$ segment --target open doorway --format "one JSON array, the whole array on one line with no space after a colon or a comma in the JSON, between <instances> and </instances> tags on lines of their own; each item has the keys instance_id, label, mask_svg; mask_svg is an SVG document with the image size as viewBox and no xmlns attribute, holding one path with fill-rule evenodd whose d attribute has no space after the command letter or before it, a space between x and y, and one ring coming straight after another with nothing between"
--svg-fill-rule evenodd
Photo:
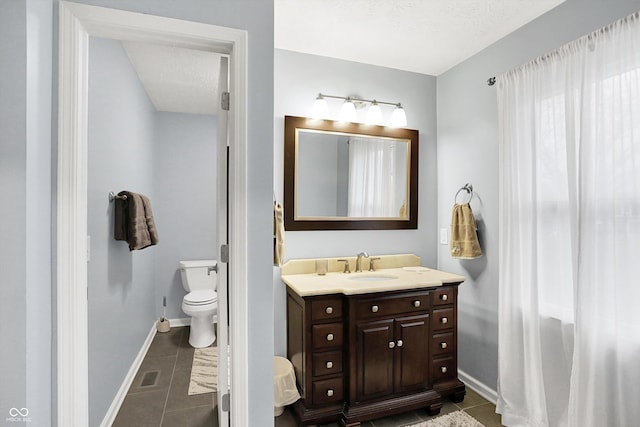
<instances>
[{"instance_id":1,"label":"open doorway","mask_svg":"<svg viewBox=\"0 0 640 427\"><path fill-rule=\"evenodd\" d=\"M247 367L241 363L233 363L235 359L246 353L246 246L245 242L246 204L241 195L246 193L245 183L246 121L246 62L246 32L209 25L64 2L60 2L60 56L58 178L57 277L58 421L58 425L88 425L88 350L87 263L89 259L87 225L87 187L88 175L87 152L87 106L89 35L119 40L163 44L210 51L229 56L229 90L236 101L229 111L230 192L229 197L229 235L230 249L218 245L216 258L224 264L224 268L218 269L219 283L226 283L227 270L225 260L232 259L229 270L233 292L228 302L231 314L228 340L234 350L231 360L231 381L221 380L227 371L223 369L219 384L219 407L223 418L233 414L233 424L241 425L247 417L246 399ZM218 324L227 325L226 310L218 310ZM227 292L219 292L219 306L227 306ZM235 393L229 398L226 388L228 383Z\"/></svg>"}]
</instances>

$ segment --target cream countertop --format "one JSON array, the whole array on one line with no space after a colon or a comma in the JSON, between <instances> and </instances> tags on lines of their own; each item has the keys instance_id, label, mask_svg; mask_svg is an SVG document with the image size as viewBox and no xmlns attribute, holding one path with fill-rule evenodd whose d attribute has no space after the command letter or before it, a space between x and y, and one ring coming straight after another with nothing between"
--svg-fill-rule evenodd
<instances>
[{"instance_id":1,"label":"cream countertop","mask_svg":"<svg viewBox=\"0 0 640 427\"><path fill-rule=\"evenodd\" d=\"M372 272L367 271L358 273L329 272L325 275L318 275L314 273L298 274L285 274L281 276L282 281L300 296L313 296L329 294L340 294L351 295L412 289L441 286L447 283L458 283L467 279L463 276L419 266L408 266L406 267L379 269ZM375 280L381 276L394 277L388 280ZM374 280L368 281L364 277L373 276ZM360 277L364 280L352 280Z\"/></svg>"}]
</instances>

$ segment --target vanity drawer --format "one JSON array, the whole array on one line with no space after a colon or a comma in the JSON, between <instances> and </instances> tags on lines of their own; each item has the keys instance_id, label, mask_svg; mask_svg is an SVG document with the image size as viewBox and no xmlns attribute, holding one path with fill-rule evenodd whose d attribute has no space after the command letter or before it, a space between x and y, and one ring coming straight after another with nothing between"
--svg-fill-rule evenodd
<instances>
[{"instance_id":1,"label":"vanity drawer","mask_svg":"<svg viewBox=\"0 0 640 427\"><path fill-rule=\"evenodd\" d=\"M441 309L433 309L432 319L433 325L432 330L434 331L455 328L454 308L443 308Z\"/></svg>"},{"instance_id":2,"label":"vanity drawer","mask_svg":"<svg viewBox=\"0 0 640 427\"><path fill-rule=\"evenodd\" d=\"M343 401L344 385L344 381L342 376L324 380L313 381L312 387L313 403L317 405Z\"/></svg>"},{"instance_id":3,"label":"vanity drawer","mask_svg":"<svg viewBox=\"0 0 640 427\"><path fill-rule=\"evenodd\" d=\"M314 350L318 350L335 347L341 347L343 343L343 323L330 323L328 324L312 325L312 345Z\"/></svg>"},{"instance_id":4,"label":"vanity drawer","mask_svg":"<svg viewBox=\"0 0 640 427\"><path fill-rule=\"evenodd\" d=\"M455 342L454 341L454 332L448 332L446 333L434 334L431 340L431 355L437 356L449 353L453 351Z\"/></svg>"},{"instance_id":5,"label":"vanity drawer","mask_svg":"<svg viewBox=\"0 0 640 427\"><path fill-rule=\"evenodd\" d=\"M433 379L434 383L448 379L457 377L457 372L454 359L453 357L442 358L434 359L432 365L432 371Z\"/></svg>"},{"instance_id":6,"label":"vanity drawer","mask_svg":"<svg viewBox=\"0 0 640 427\"><path fill-rule=\"evenodd\" d=\"M328 351L330 352L314 353L312 356L313 362L313 367L312 376L319 376L342 373L343 369L343 356L342 351Z\"/></svg>"},{"instance_id":7,"label":"vanity drawer","mask_svg":"<svg viewBox=\"0 0 640 427\"><path fill-rule=\"evenodd\" d=\"M341 319L343 315L343 302L342 297L336 296L336 297L313 300L311 303L311 311L312 321L315 322L327 320Z\"/></svg>"},{"instance_id":8,"label":"vanity drawer","mask_svg":"<svg viewBox=\"0 0 640 427\"><path fill-rule=\"evenodd\" d=\"M434 306L448 304L453 304L455 297L454 292L454 288L450 287L444 287L432 291L432 299L433 297L432 303Z\"/></svg>"},{"instance_id":9,"label":"vanity drawer","mask_svg":"<svg viewBox=\"0 0 640 427\"><path fill-rule=\"evenodd\" d=\"M429 309L429 293L425 291L409 294L397 295L393 295L382 297L356 300L355 306L356 318L361 319L394 316L400 314L418 312L422 312Z\"/></svg>"}]
</instances>

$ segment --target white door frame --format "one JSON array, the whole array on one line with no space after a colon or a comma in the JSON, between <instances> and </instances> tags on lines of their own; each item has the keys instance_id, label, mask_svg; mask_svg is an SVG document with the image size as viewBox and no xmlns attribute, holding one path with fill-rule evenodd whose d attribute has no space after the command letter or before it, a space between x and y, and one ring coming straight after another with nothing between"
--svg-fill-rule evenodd
<instances>
[{"instance_id":1,"label":"white door frame","mask_svg":"<svg viewBox=\"0 0 640 427\"><path fill-rule=\"evenodd\" d=\"M57 426L88 426L88 321L87 298L87 120L89 36L153 43L168 43L177 46L229 54L230 90L232 98L229 120L230 161L229 166L229 269L230 287L229 304L231 325L229 340L232 347L231 406L232 425L247 425L248 420L247 245L247 178L246 162L247 140L246 118L247 100L247 31L144 14L60 1L59 50L59 95L57 195Z\"/></svg>"}]
</instances>

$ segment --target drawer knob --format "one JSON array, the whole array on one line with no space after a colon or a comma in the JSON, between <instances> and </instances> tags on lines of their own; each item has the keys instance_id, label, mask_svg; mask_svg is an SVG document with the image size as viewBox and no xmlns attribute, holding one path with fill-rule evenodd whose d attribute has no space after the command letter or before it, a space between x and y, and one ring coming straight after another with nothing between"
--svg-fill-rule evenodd
<instances>
[{"instance_id":1,"label":"drawer knob","mask_svg":"<svg viewBox=\"0 0 640 427\"><path fill-rule=\"evenodd\" d=\"M333 307L329 306L325 309L326 314L330 314L329 315L333 313Z\"/></svg>"},{"instance_id":2,"label":"drawer knob","mask_svg":"<svg viewBox=\"0 0 640 427\"><path fill-rule=\"evenodd\" d=\"M441 319L441 323L445 324L448 323L448 318L446 317L442 317Z\"/></svg>"},{"instance_id":3,"label":"drawer knob","mask_svg":"<svg viewBox=\"0 0 640 427\"><path fill-rule=\"evenodd\" d=\"M334 390L332 389L328 389L326 394L327 394L328 397L332 397L334 394Z\"/></svg>"},{"instance_id":4,"label":"drawer knob","mask_svg":"<svg viewBox=\"0 0 640 427\"><path fill-rule=\"evenodd\" d=\"M388 343L388 347L391 349L393 349L395 346L395 342L391 341Z\"/></svg>"},{"instance_id":5,"label":"drawer knob","mask_svg":"<svg viewBox=\"0 0 640 427\"><path fill-rule=\"evenodd\" d=\"M398 340L396 345L398 346L396 347L401 347L403 346L403 342L402 340Z\"/></svg>"},{"instance_id":6,"label":"drawer knob","mask_svg":"<svg viewBox=\"0 0 640 427\"><path fill-rule=\"evenodd\" d=\"M419 300L415 300L413 303L413 306L417 308L420 307L421 303Z\"/></svg>"},{"instance_id":7,"label":"drawer knob","mask_svg":"<svg viewBox=\"0 0 640 427\"><path fill-rule=\"evenodd\" d=\"M443 301L447 301L448 299L448 295L446 294L442 294L440 297L441 300Z\"/></svg>"},{"instance_id":8,"label":"drawer knob","mask_svg":"<svg viewBox=\"0 0 640 427\"><path fill-rule=\"evenodd\" d=\"M333 341L334 339L334 335L332 333L328 333L326 337L327 341Z\"/></svg>"},{"instance_id":9,"label":"drawer knob","mask_svg":"<svg viewBox=\"0 0 640 427\"><path fill-rule=\"evenodd\" d=\"M379 311L379 307L378 305L374 305L371 307L371 311L374 313L377 313Z\"/></svg>"},{"instance_id":10,"label":"drawer knob","mask_svg":"<svg viewBox=\"0 0 640 427\"><path fill-rule=\"evenodd\" d=\"M448 346L446 342L441 342L440 345L442 349L446 349Z\"/></svg>"},{"instance_id":11,"label":"drawer knob","mask_svg":"<svg viewBox=\"0 0 640 427\"><path fill-rule=\"evenodd\" d=\"M448 370L446 366L442 366L440 369L442 374L447 373Z\"/></svg>"},{"instance_id":12,"label":"drawer knob","mask_svg":"<svg viewBox=\"0 0 640 427\"><path fill-rule=\"evenodd\" d=\"M328 369L332 369L333 367L333 362L331 361L327 361L326 364L326 368Z\"/></svg>"}]
</instances>

